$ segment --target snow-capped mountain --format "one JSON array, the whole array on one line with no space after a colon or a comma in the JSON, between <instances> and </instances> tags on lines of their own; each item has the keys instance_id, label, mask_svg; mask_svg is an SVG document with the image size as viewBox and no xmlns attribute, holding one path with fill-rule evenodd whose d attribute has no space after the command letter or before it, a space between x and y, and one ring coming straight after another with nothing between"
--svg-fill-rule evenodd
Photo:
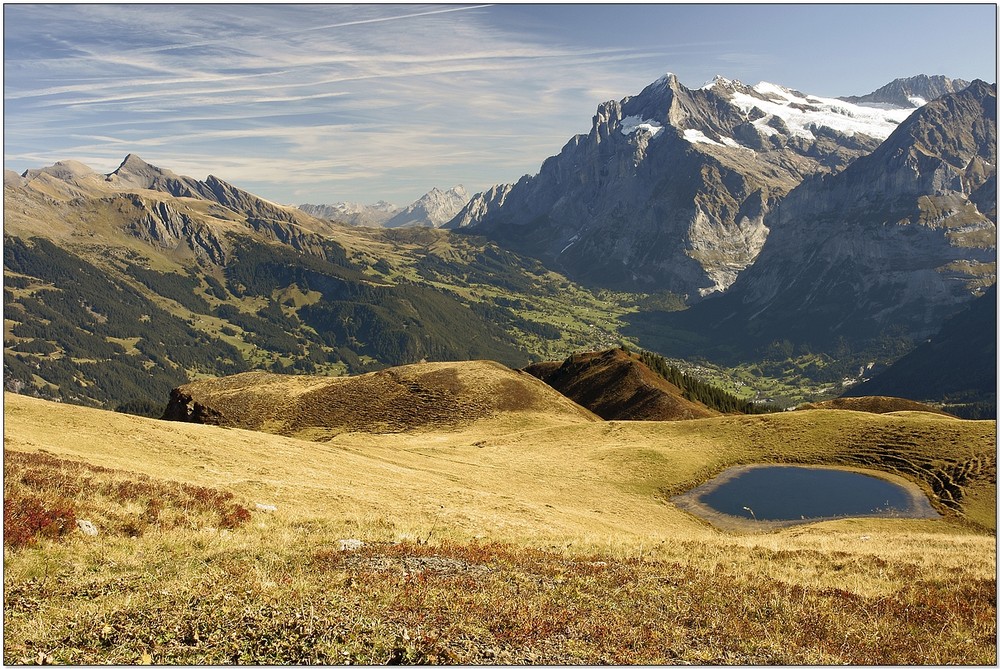
<instances>
[{"instance_id":1,"label":"snow-capped mountain","mask_svg":"<svg viewBox=\"0 0 1000 669\"><path fill-rule=\"evenodd\" d=\"M996 281L996 86L976 81L958 93L945 95L919 108L871 154L858 159L839 174L809 178L787 196L765 220L771 232L758 258L725 294L704 301L681 313L665 315L657 327L698 332L707 341L760 345L783 338L825 348L843 337L848 343L888 336L918 339L932 335L949 316Z\"/></svg>"},{"instance_id":2,"label":"snow-capped mountain","mask_svg":"<svg viewBox=\"0 0 1000 669\"><path fill-rule=\"evenodd\" d=\"M694 301L713 292L724 291L757 256L769 232L764 219L777 202L809 175L838 172L862 155L872 152L913 110L855 105L846 101L810 95L769 83L748 86L719 76L700 88L688 89L670 73L645 88L639 95L600 104L589 134L573 137L558 155L545 160L539 173L476 195L446 227L468 228L539 258L576 279L597 285L648 291L669 289Z\"/></svg>"},{"instance_id":3,"label":"snow-capped mountain","mask_svg":"<svg viewBox=\"0 0 1000 669\"><path fill-rule=\"evenodd\" d=\"M399 207L383 200L381 200L373 204L366 204L350 202L339 202L331 204L299 204L298 208L314 217L348 224L353 226L374 227L380 227L388 220L401 211Z\"/></svg>"},{"instance_id":4,"label":"snow-capped mountain","mask_svg":"<svg viewBox=\"0 0 1000 669\"><path fill-rule=\"evenodd\" d=\"M469 195L463 185L457 185L446 191L434 188L415 202L395 215L384 223L384 227L390 228L401 227L440 227L452 219L465 205L469 199Z\"/></svg>"},{"instance_id":5,"label":"snow-capped mountain","mask_svg":"<svg viewBox=\"0 0 1000 669\"><path fill-rule=\"evenodd\" d=\"M382 200L373 204L342 202L330 204L300 204L298 208L315 217L356 226L393 228L400 227L440 227L449 221L462 209L469 199L469 195L462 185L457 185L450 189L443 191L436 187L404 209Z\"/></svg>"},{"instance_id":6,"label":"snow-capped mountain","mask_svg":"<svg viewBox=\"0 0 1000 669\"><path fill-rule=\"evenodd\" d=\"M853 96L840 98L845 101L862 105L881 105L902 108L912 108L920 106L943 95L960 91L969 86L970 82L959 79L953 79L940 75L931 76L923 75L918 75L913 77L897 79L873 92L863 96Z\"/></svg>"}]
</instances>

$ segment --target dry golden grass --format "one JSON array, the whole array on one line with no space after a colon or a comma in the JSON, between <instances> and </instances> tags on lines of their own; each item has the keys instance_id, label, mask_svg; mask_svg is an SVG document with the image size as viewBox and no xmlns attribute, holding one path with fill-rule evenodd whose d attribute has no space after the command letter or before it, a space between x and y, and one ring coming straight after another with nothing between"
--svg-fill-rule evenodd
<instances>
[{"instance_id":1,"label":"dry golden grass","mask_svg":"<svg viewBox=\"0 0 1000 669\"><path fill-rule=\"evenodd\" d=\"M489 360L454 363L419 363L348 377L312 376L292 376L258 371L188 383L175 390L166 414L171 419L256 430L317 441L352 432L375 433L449 432L462 429L506 432L520 427L595 421L599 418L527 373L515 371Z\"/></svg>"},{"instance_id":2,"label":"dry golden grass","mask_svg":"<svg viewBox=\"0 0 1000 669\"><path fill-rule=\"evenodd\" d=\"M356 662L581 663L996 663L995 422L943 420L930 414L878 415L847 411L817 411L665 423L567 421L565 416L469 425L445 431L386 434L345 433L317 442L237 429L150 420L9 395L5 395L5 450L31 453L43 450L58 458L231 493L244 506L275 505L276 512L253 511L251 521L231 531L205 520L195 527L154 528L134 538L112 534L41 539L36 548L5 549L5 661L112 662L226 663ZM729 534L713 528L669 504L669 496L700 483L728 466L761 461L876 467L902 475L929 490L947 479L951 496L938 501L941 521L853 519L805 525L765 534ZM338 551L342 537L367 542L357 554Z\"/></svg>"}]
</instances>

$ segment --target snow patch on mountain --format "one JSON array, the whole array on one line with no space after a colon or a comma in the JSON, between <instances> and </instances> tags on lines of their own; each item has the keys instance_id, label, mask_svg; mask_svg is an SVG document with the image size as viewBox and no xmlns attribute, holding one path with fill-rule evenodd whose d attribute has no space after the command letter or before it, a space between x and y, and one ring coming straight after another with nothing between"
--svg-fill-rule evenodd
<instances>
[{"instance_id":1,"label":"snow patch on mountain","mask_svg":"<svg viewBox=\"0 0 1000 669\"><path fill-rule=\"evenodd\" d=\"M629 116L622 119L620 123L620 129L623 135L628 136L639 130L649 133L654 138L662 132L663 127L660 123L650 120L644 120L637 116Z\"/></svg>"},{"instance_id":2,"label":"snow patch on mountain","mask_svg":"<svg viewBox=\"0 0 1000 669\"><path fill-rule=\"evenodd\" d=\"M693 143L703 143L718 146L724 146L724 145L711 139L705 135L703 131L695 129L685 129L683 132L683 136L686 141Z\"/></svg>"},{"instance_id":3,"label":"snow patch on mountain","mask_svg":"<svg viewBox=\"0 0 1000 669\"><path fill-rule=\"evenodd\" d=\"M886 139L899 124L913 113L914 109L884 108L859 105L836 99L802 94L768 82L761 82L752 87L753 95L734 89L729 100L747 115L755 107L769 116L779 117L789 129L792 135L811 140L816 139L812 129L816 127L826 127L849 136L862 134L879 139ZM767 125L768 117L754 120L754 125L763 132L771 134Z\"/></svg>"}]
</instances>

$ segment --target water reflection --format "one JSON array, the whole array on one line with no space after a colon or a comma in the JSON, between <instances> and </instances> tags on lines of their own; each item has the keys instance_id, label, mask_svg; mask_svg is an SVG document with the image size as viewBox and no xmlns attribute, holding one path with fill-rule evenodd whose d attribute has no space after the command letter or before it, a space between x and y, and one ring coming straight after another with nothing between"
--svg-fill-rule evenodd
<instances>
[{"instance_id":1,"label":"water reflection","mask_svg":"<svg viewBox=\"0 0 1000 669\"><path fill-rule=\"evenodd\" d=\"M937 516L922 492L914 486L897 484L884 478L855 471L818 467L761 465L731 468L710 482L674 499L678 505L719 525L775 521L777 525L845 517L910 517L925 518Z\"/></svg>"}]
</instances>

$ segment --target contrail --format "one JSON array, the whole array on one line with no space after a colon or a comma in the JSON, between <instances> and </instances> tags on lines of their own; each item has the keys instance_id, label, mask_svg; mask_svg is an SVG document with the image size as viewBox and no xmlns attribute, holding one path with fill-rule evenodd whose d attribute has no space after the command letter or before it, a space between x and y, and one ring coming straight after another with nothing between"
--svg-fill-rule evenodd
<instances>
[{"instance_id":1,"label":"contrail","mask_svg":"<svg viewBox=\"0 0 1000 669\"><path fill-rule=\"evenodd\" d=\"M279 34L287 34L321 30L397 20L454 12L492 7L492 4L484 4L469 6L447 8L396 16L383 17L331 24L306 28Z\"/></svg>"}]
</instances>

